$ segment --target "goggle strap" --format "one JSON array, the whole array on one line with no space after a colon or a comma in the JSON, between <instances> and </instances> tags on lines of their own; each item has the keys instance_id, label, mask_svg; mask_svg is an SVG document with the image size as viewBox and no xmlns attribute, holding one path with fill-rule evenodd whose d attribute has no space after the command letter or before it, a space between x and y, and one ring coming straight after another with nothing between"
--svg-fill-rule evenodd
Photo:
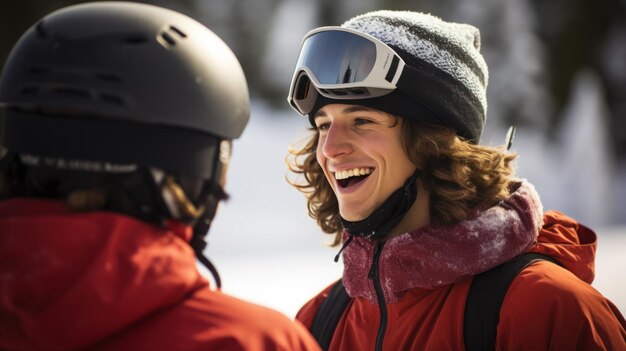
<instances>
[{"instance_id":1,"label":"goggle strap","mask_svg":"<svg viewBox=\"0 0 626 351\"><path fill-rule=\"evenodd\" d=\"M399 64L400 60L398 56L394 55L389 69L384 79L391 83L396 74Z\"/></svg>"}]
</instances>

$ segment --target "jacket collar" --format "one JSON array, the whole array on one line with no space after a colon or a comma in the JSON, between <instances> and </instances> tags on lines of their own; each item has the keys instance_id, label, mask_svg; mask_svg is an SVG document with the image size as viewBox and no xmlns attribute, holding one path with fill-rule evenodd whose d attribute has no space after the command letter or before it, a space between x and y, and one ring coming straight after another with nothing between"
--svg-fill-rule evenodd
<instances>
[{"instance_id":1,"label":"jacket collar","mask_svg":"<svg viewBox=\"0 0 626 351\"><path fill-rule=\"evenodd\" d=\"M493 207L483 210L474 210L469 219L454 225L428 225L392 238L386 242L379 260L379 275L386 302L391 303L398 302L408 289L414 288L433 289L454 283L466 277L480 273L501 264L526 251L535 243L542 222L543 210L538 194L530 183L521 180L516 186L509 197ZM375 242L364 238L355 237L344 253L344 268L343 281L349 295L353 297L364 297L374 304L377 300L373 282L367 276L372 265Z\"/></svg>"}]
</instances>

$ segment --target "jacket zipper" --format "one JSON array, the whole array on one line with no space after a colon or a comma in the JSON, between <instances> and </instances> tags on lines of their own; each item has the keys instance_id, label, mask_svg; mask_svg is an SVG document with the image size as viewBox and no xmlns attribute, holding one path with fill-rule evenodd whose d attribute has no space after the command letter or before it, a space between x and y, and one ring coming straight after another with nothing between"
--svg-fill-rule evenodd
<instances>
[{"instance_id":1,"label":"jacket zipper","mask_svg":"<svg viewBox=\"0 0 626 351\"><path fill-rule=\"evenodd\" d=\"M387 315L387 310L383 291L379 275L379 260L385 242L378 242L376 245L372 265L368 275L368 278L372 280L375 288L380 314L380 321L376 341L376 351L382 351L383 347L383 341L386 329L388 316Z\"/></svg>"}]
</instances>

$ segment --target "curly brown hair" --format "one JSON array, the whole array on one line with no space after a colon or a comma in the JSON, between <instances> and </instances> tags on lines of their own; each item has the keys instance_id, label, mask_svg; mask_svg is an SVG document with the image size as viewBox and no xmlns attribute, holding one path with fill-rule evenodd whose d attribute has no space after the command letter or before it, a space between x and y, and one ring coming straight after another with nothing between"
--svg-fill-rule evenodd
<instances>
[{"instance_id":1,"label":"curly brown hair","mask_svg":"<svg viewBox=\"0 0 626 351\"><path fill-rule=\"evenodd\" d=\"M514 171L513 162L517 155L508 151L503 147L492 147L476 145L457 136L454 130L443 126L421 123L396 117L401 124L404 150L409 158L422 173L421 178L425 187L430 193L430 207L431 223L452 224L465 220L471 209L492 206L509 196L509 187L513 181ZM342 230L337 199L316 158L319 133L312 127L312 134L303 148L290 148L287 157L287 164L290 171L303 178L300 182L288 179L289 183L305 194L309 214L318 224L325 233L336 234L333 245L340 243Z\"/></svg>"}]
</instances>

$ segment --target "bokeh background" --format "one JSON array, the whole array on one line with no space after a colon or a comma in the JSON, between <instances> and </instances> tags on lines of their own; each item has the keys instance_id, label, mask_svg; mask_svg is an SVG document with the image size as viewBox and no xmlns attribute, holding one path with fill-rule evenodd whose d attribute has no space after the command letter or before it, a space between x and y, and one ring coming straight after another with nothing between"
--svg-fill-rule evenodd
<instances>
[{"instance_id":1,"label":"bokeh background","mask_svg":"<svg viewBox=\"0 0 626 351\"><path fill-rule=\"evenodd\" d=\"M304 197L284 181L288 173L284 161L288 146L300 143L308 134L306 121L290 110L286 102L286 93L303 35L312 28L324 25L337 25L358 14L379 9L415 10L434 14L447 20L473 24L481 30L483 53L490 69L488 121L481 144L498 145L503 144L508 127L514 123L518 128L512 150L519 153L518 174L532 182L540 193L545 209L556 209L572 216L596 230L599 240L595 287L613 300L624 313L626 309L626 282L621 271L626 265L626 78L626 1L622 0L349 0L172 0L168 1L141 1L173 9L191 16L211 28L231 47L240 60L248 79L253 103L251 123L236 144L227 189L233 198L221 207L210 234L207 253L222 274L225 291L275 308L293 317L299 306L319 290L339 277L342 266L331 261L336 251L326 246L328 240L307 216ZM57 8L87 1L35 0L0 0L0 67L4 62L13 44L26 29L44 15Z\"/></svg>"}]
</instances>

